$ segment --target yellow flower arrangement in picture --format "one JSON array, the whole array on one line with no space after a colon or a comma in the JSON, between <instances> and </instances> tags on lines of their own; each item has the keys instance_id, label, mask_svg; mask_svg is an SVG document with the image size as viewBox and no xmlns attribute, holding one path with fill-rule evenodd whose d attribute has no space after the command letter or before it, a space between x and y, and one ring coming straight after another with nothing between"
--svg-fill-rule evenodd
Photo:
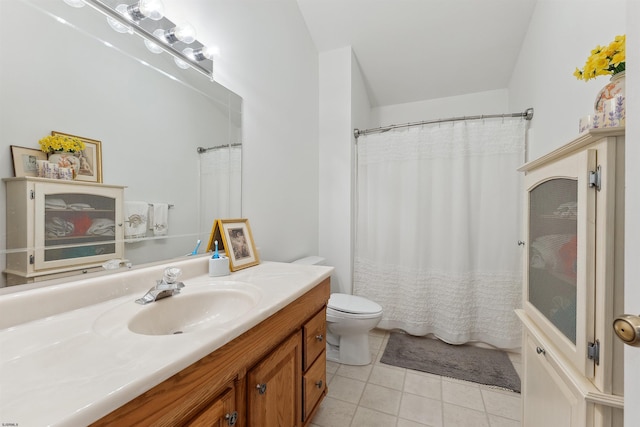
<instances>
[{"instance_id":1,"label":"yellow flower arrangement in picture","mask_svg":"<svg viewBox=\"0 0 640 427\"><path fill-rule=\"evenodd\" d=\"M587 81L601 75L615 75L625 71L625 35L618 35L608 46L604 47L599 45L591 51L591 53L587 60L583 69L576 68L573 74L577 79Z\"/></svg>"},{"instance_id":2,"label":"yellow flower arrangement in picture","mask_svg":"<svg viewBox=\"0 0 640 427\"><path fill-rule=\"evenodd\" d=\"M51 153L57 151L68 152L73 153L82 151L86 148L84 142L78 138L71 136L56 134L58 135L49 135L39 140L39 144L42 152Z\"/></svg>"}]
</instances>

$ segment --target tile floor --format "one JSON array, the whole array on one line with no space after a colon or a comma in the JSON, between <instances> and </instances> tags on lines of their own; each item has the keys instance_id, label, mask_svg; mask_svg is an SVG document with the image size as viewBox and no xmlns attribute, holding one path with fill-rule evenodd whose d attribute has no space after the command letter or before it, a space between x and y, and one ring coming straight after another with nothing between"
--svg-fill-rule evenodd
<instances>
[{"instance_id":1,"label":"tile floor","mask_svg":"<svg viewBox=\"0 0 640 427\"><path fill-rule=\"evenodd\" d=\"M520 427L520 394L463 381L379 363L389 336L388 332L374 329L370 335L370 347L374 362L367 366L350 366L327 361L327 371L328 393L311 423L311 427L423 427ZM520 355L509 353L510 357L517 371L521 372Z\"/></svg>"}]
</instances>

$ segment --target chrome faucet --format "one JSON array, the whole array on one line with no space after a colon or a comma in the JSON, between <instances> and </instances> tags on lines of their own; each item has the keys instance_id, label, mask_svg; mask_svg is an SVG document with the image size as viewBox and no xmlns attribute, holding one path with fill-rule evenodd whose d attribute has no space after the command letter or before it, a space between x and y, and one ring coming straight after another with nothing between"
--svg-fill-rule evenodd
<instances>
[{"instance_id":1,"label":"chrome faucet","mask_svg":"<svg viewBox=\"0 0 640 427\"><path fill-rule=\"evenodd\" d=\"M178 282L177 279L181 276L182 272L181 269L174 267L168 267L164 269L163 279L156 281L156 285L149 290L144 296L134 301L137 303L144 305L168 297L179 294L181 289L185 286L182 282Z\"/></svg>"}]
</instances>

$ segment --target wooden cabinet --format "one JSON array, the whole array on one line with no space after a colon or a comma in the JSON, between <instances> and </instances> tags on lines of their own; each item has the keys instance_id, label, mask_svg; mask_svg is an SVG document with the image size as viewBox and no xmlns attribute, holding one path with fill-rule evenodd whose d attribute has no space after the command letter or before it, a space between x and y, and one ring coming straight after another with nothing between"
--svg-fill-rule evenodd
<instances>
[{"instance_id":1,"label":"wooden cabinet","mask_svg":"<svg viewBox=\"0 0 640 427\"><path fill-rule=\"evenodd\" d=\"M517 312L525 327L523 342L524 367L523 390L523 425L611 426L620 425L623 403L622 344L613 339L612 325L614 314L623 311L623 273L624 129L598 130L583 135L551 153L520 168L525 174L525 262L523 286L523 308Z\"/></svg>"},{"instance_id":2,"label":"wooden cabinet","mask_svg":"<svg viewBox=\"0 0 640 427\"><path fill-rule=\"evenodd\" d=\"M247 401L247 421L249 426L297 426L301 425L300 409L301 405L300 381L301 375L301 352L302 348L301 332L297 332L281 344L256 366L250 370L247 376L248 380Z\"/></svg>"},{"instance_id":3,"label":"wooden cabinet","mask_svg":"<svg viewBox=\"0 0 640 427\"><path fill-rule=\"evenodd\" d=\"M199 425L259 427L306 426L327 392L324 340L326 305L331 291L328 278L293 302L232 341L97 421L93 426L122 425L151 425L156 426Z\"/></svg>"},{"instance_id":4,"label":"wooden cabinet","mask_svg":"<svg viewBox=\"0 0 640 427\"><path fill-rule=\"evenodd\" d=\"M42 280L90 271L109 259L122 258L124 253L122 208L124 187L71 181L54 180L39 178L5 178L6 192L7 265L5 271L9 285Z\"/></svg>"}]
</instances>

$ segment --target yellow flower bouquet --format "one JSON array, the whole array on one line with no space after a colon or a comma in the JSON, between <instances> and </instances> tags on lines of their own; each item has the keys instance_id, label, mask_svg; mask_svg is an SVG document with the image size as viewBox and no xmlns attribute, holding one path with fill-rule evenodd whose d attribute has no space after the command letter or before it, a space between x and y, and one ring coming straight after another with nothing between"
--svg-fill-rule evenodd
<instances>
[{"instance_id":1,"label":"yellow flower bouquet","mask_svg":"<svg viewBox=\"0 0 640 427\"><path fill-rule=\"evenodd\" d=\"M78 138L72 136L62 135L49 135L39 140L40 150L46 153L51 153L56 151L69 152L71 153L83 151L85 148L85 144Z\"/></svg>"},{"instance_id":2,"label":"yellow flower bouquet","mask_svg":"<svg viewBox=\"0 0 640 427\"><path fill-rule=\"evenodd\" d=\"M582 70L577 67L573 74L577 79L587 81L601 75L615 75L625 71L625 45L626 35L618 35L607 47L598 46L592 50Z\"/></svg>"}]
</instances>

